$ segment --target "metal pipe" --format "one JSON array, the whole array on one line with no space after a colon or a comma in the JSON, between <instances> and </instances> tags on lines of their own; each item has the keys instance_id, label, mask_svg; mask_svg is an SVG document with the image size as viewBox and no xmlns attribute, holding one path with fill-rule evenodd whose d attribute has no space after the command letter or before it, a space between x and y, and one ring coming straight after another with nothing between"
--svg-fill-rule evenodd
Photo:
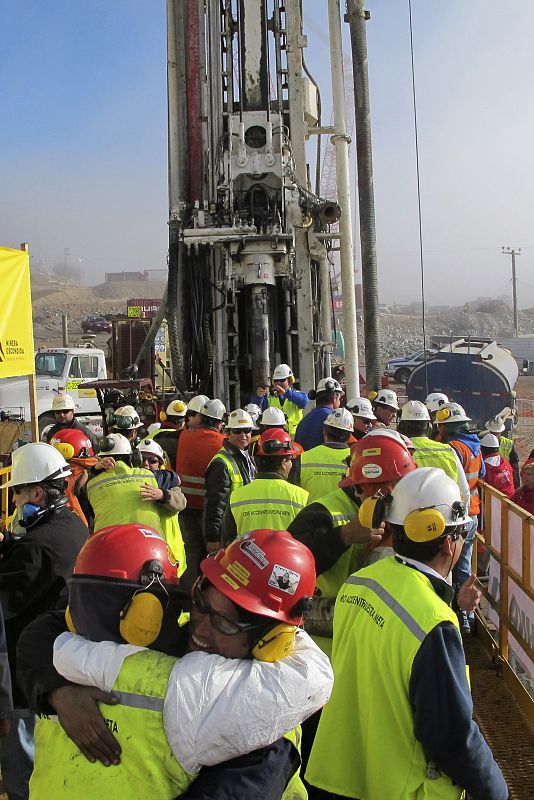
<instances>
[{"instance_id":1,"label":"metal pipe","mask_svg":"<svg viewBox=\"0 0 534 800\"><path fill-rule=\"evenodd\" d=\"M322 339L324 343L324 347L325 377L331 377L332 371L332 358L333 346L332 323L331 290L330 292L330 263L326 255L319 261L320 279L320 283L321 289L320 293L321 299L321 323Z\"/></svg>"},{"instance_id":2,"label":"metal pipe","mask_svg":"<svg viewBox=\"0 0 534 800\"><path fill-rule=\"evenodd\" d=\"M354 272L354 260L352 234L352 223L348 150L350 142L346 127L342 40L341 31L340 4L339 0L328 0L329 31L331 58L331 70L335 135L331 139L336 149L336 172L338 191L338 202L341 208L341 216L339 221L341 274L344 313L343 318L343 330L345 342L345 371L347 396L358 397L360 392Z\"/></svg>"},{"instance_id":3,"label":"metal pipe","mask_svg":"<svg viewBox=\"0 0 534 800\"><path fill-rule=\"evenodd\" d=\"M201 109L200 68L200 52L199 37L200 33L198 0L189 0L188 7L187 69L187 105L188 119L187 126L189 146L189 199L191 203L202 200L202 159L203 161Z\"/></svg>"},{"instance_id":4,"label":"metal pipe","mask_svg":"<svg viewBox=\"0 0 534 800\"><path fill-rule=\"evenodd\" d=\"M368 64L366 34L366 23L370 16L364 9L364 0L347 0L347 12L346 19L349 23L351 37L355 108L357 167L357 181L359 201L360 236L361 249L366 378L367 390L379 390L381 386L382 367L380 345L378 283L377 268L375 214L372 151L371 122L369 97Z\"/></svg>"}]
</instances>

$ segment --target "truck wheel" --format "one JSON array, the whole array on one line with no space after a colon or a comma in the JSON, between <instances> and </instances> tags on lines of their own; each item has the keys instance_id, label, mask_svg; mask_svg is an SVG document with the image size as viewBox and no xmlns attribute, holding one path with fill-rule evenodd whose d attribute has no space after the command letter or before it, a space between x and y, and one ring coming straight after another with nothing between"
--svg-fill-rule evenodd
<instances>
[{"instance_id":1,"label":"truck wheel","mask_svg":"<svg viewBox=\"0 0 534 800\"><path fill-rule=\"evenodd\" d=\"M408 382L411 373L409 369L404 368L398 370L395 374L394 378L397 383L401 383L405 384Z\"/></svg>"}]
</instances>

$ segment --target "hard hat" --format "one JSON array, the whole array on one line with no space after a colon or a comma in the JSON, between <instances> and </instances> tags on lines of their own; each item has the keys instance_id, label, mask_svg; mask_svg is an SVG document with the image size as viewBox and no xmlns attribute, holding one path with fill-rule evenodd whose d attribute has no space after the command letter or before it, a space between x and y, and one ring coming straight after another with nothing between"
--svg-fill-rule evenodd
<instances>
[{"instance_id":1,"label":"hard hat","mask_svg":"<svg viewBox=\"0 0 534 800\"><path fill-rule=\"evenodd\" d=\"M339 485L343 488L349 486L378 483L386 483L399 480L402 476L416 469L416 465L404 442L395 439L387 435L377 435L370 438L367 434L351 448L352 456L348 476L341 481Z\"/></svg>"},{"instance_id":2,"label":"hard hat","mask_svg":"<svg viewBox=\"0 0 534 800\"><path fill-rule=\"evenodd\" d=\"M258 421L261 415L261 408L257 405L253 403L249 403L243 408L250 416L252 420L254 429L258 427Z\"/></svg>"},{"instance_id":3,"label":"hard hat","mask_svg":"<svg viewBox=\"0 0 534 800\"><path fill-rule=\"evenodd\" d=\"M273 373L273 377L272 375L273 380L284 380L293 377L293 373L289 365L285 364L280 364L275 367Z\"/></svg>"},{"instance_id":4,"label":"hard hat","mask_svg":"<svg viewBox=\"0 0 534 800\"><path fill-rule=\"evenodd\" d=\"M59 430L54 434L49 443L57 449L66 460L68 460L74 457L79 458L88 458L94 455L91 441L83 431L75 428L66 428Z\"/></svg>"},{"instance_id":5,"label":"hard hat","mask_svg":"<svg viewBox=\"0 0 534 800\"><path fill-rule=\"evenodd\" d=\"M253 421L249 413L243 409L239 408L230 413L225 427L227 430L252 429L253 427Z\"/></svg>"},{"instance_id":6,"label":"hard hat","mask_svg":"<svg viewBox=\"0 0 534 800\"><path fill-rule=\"evenodd\" d=\"M257 530L235 540L224 550L219 551L214 558L205 558L200 565L201 573L221 592L239 607L256 614L295 626L302 622L303 611L307 609L314 593L316 577L314 557L307 547L292 537L287 531Z\"/></svg>"},{"instance_id":7,"label":"hard hat","mask_svg":"<svg viewBox=\"0 0 534 800\"><path fill-rule=\"evenodd\" d=\"M391 523L405 526L408 519L415 512L423 512L433 509L438 510L443 517L445 525L464 525L470 522L466 507L461 500L460 490L457 483L440 469L428 467L421 467L404 477L397 483L392 492L392 500L385 511L385 519ZM424 530L427 526L422 516L422 536L411 536L409 530L405 529L407 536L415 541L427 541L438 538L444 531L438 532L439 526L435 526L438 530L429 530L425 537Z\"/></svg>"},{"instance_id":8,"label":"hard hat","mask_svg":"<svg viewBox=\"0 0 534 800\"><path fill-rule=\"evenodd\" d=\"M384 405L392 408L397 411L399 410L398 401L396 393L392 390L388 389L382 389L377 392L376 399L375 397L373 403Z\"/></svg>"},{"instance_id":9,"label":"hard hat","mask_svg":"<svg viewBox=\"0 0 534 800\"><path fill-rule=\"evenodd\" d=\"M351 400L347 401L346 406L353 415L354 416L372 421L377 419L373 412L371 402L366 398L356 398Z\"/></svg>"},{"instance_id":10,"label":"hard hat","mask_svg":"<svg viewBox=\"0 0 534 800\"><path fill-rule=\"evenodd\" d=\"M161 423L159 422L155 422L151 424L150 424L147 429L147 433L150 435L154 434L157 431L161 429Z\"/></svg>"},{"instance_id":11,"label":"hard hat","mask_svg":"<svg viewBox=\"0 0 534 800\"><path fill-rule=\"evenodd\" d=\"M376 436L389 438L393 440L402 445L406 446L406 437L398 432L398 431L393 429L382 427L378 427L370 430L366 434L363 438L367 440L373 439Z\"/></svg>"},{"instance_id":12,"label":"hard hat","mask_svg":"<svg viewBox=\"0 0 534 800\"><path fill-rule=\"evenodd\" d=\"M192 411L196 413L200 413L203 407L211 399L205 395L197 395L190 399L187 405L187 410Z\"/></svg>"},{"instance_id":13,"label":"hard hat","mask_svg":"<svg viewBox=\"0 0 534 800\"><path fill-rule=\"evenodd\" d=\"M110 433L99 442L98 455L102 457L117 455L130 455L132 451L131 445L128 439L120 433Z\"/></svg>"},{"instance_id":14,"label":"hard hat","mask_svg":"<svg viewBox=\"0 0 534 800\"><path fill-rule=\"evenodd\" d=\"M499 449L499 439L494 434L490 433L486 433L481 439L480 443L482 447L492 449Z\"/></svg>"},{"instance_id":15,"label":"hard hat","mask_svg":"<svg viewBox=\"0 0 534 800\"><path fill-rule=\"evenodd\" d=\"M61 411L75 410L76 406L73 398L67 393L62 392L57 394L53 399L52 404L52 412Z\"/></svg>"},{"instance_id":16,"label":"hard hat","mask_svg":"<svg viewBox=\"0 0 534 800\"><path fill-rule=\"evenodd\" d=\"M461 423L471 421L471 418L468 417L463 407L458 404L453 402L450 402L440 407L436 415L436 420L438 424Z\"/></svg>"},{"instance_id":17,"label":"hard hat","mask_svg":"<svg viewBox=\"0 0 534 800\"><path fill-rule=\"evenodd\" d=\"M269 428L260 435L257 445L256 454L259 456L292 456L296 457L304 451L301 446L293 442L288 432L280 428Z\"/></svg>"},{"instance_id":18,"label":"hard hat","mask_svg":"<svg viewBox=\"0 0 534 800\"><path fill-rule=\"evenodd\" d=\"M166 459L165 453L159 443L152 438L143 438L135 448L142 454L149 453L157 457L162 465Z\"/></svg>"},{"instance_id":19,"label":"hard hat","mask_svg":"<svg viewBox=\"0 0 534 800\"><path fill-rule=\"evenodd\" d=\"M497 416L485 422L486 430L492 433L501 433L505 431L505 425L501 417Z\"/></svg>"},{"instance_id":20,"label":"hard hat","mask_svg":"<svg viewBox=\"0 0 534 800\"><path fill-rule=\"evenodd\" d=\"M287 423L287 418L283 410L275 406L270 406L263 411L260 421L260 424L264 426L277 427L284 427Z\"/></svg>"},{"instance_id":21,"label":"hard hat","mask_svg":"<svg viewBox=\"0 0 534 800\"><path fill-rule=\"evenodd\" d=\"M71 468L61 453L51 445L43 442L27 443L12 453L11 479L3 486L18 486L38 483L65 478L71 474Z\"/></svg>"},{"instance_id":22,"label":"hard hat","mask_svg":"<svg viewBox=\"0 0 534 800\"><path fill-rule=\"evenodd\" d=\"M166 417L172 417L185 418L187 410L187 406L183 401L179 400L172 400L168 405L166 409Z\"/></svg>"},{"instance_id":23,"label":"hard hat","mask_svg":"<svg viewBox=\"0 0 534 800\"><path fill-rule=\"evenodd\" d=\"M434 413L443 405L449 403L449 398L445 394L438 392L433 392L427 395L425 400L425 404L430 413Z\"/></svg>"},{"instance_id":24,"label":"hard hat","mask_svg":"<svg viewBox=\"0 0 534 800\"><path fill-rule=\"evenodd\" d=\"M428 408L421 401L415 400L409 400L402 406L400 421L421 421L430 422L430 416Z\"/></svg>"},{"instance_id":25,"label":"hard hat","mask_svg":"<svg viewBox=\"0 0 534 800\"><path fill-rule=\"evenodd\" d=\"M320 380L317 385L316 390L316 394L327 392L337 392L343 395L345 394L341 386L338 381L330 377L328 377Z\"/></svg>"},{"instance_id":26,"label":"hard hat","mask_svg":"<svg viewBox=\"0 0 534 800\"><path fill-rule=\"evenodd\" d=\"M79 553L69 584L69 604L66 616L69 629L95 641L107 639L144 646L152 644L170 623L176 628L176 612L168 602L170 592L178 590L177 565L167 544L154 529L136 524L126 524L103 528L89 538ZM171 616L169 621L168 605Z\"/></svg>"},{"instance_id":27,"label":"hard hat","mask_svg":"<svg viewBox=\"0 0 534 800\"><path fill-rule=\"evenodd\" d=\"M327 416L324 423L325 426L336 428L349 432L354 431L354 426L353 417L350 411L345 408L338 408Z\"/></svg>"},{"instance_id":28,"label":"hard hat","mask_svg":"<svg viewBox=\"0 0 534 800\"><path fill-rule=\"evenodd\" d=\"M200 411L201 415L209 417L214 419L221 420L223 419L226 412L226 408L220 399L213 399L205 403Z\"/></svg>"},{"instance_id":29,"label":"hard hat","mask_svg":"<svg viewBox=\"0 0 534 800\"><path fill-rule=\"evenodd\" d=\"M132 405L126 405L116 409L113 413L111 424L111 427L121 430L132 430L143 426L138 414Z\"/></svg>"}]
</instances>

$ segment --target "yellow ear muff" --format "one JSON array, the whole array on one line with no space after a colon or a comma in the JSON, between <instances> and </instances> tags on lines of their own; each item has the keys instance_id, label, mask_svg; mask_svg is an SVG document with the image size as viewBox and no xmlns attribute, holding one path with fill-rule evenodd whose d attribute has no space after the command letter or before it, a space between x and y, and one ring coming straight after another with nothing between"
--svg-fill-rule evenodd
<instances>
[{"instance_id":1,"label":"yellow ear muff","mask_svg":"<svg viewBox=\"0 0 534 800\"><path fill-rule=\"evenodd\" d=\"M65 619L67 626L68 630L72 633L76 634L77 632L74 625L71 614L69 606L68 605L65 611Z\"/></svg>"},{"instance_id":2,"label":"yellow ear muff","mask_svg":"<svg viewBox=\"0 0 534 800\"><path fill-rule=\"evenodd\" d=\"M369 391L368 398L370 402L374 401L378 395L378 392L376 391L371 391L370 393Z\"/></svg>"},{"instance_id":3,"label":"yellow ear muff","mask_svg":"<svg viewBox=\"0 0 534 800\"><path fill-rule=\"evenodd\" d=\"M368 498L363 501L359 509L358 518L362 527L375 529L379 528L385 517L385 510L386 504L390 502L390 495L375 495L372 497Z\"/></svg>"},{"instance_id":4,"label":"yellow ear muff","mask_svg":"<svg viewBox=\"0 0 534 800\"><path fill-rule=\"evenodd\" d=\"M451 412L449 408L440 408L436 413L436 421L441 423L445 421L450 418L451 414Z\"/></svg>"},{"instance_id":5,"label":"yellow ear muff","mask_svg":"<svg viewBox=\"0 0 534 800\"><path fill-rule=\"evenodd\" d=\"M161 410L159 413L159 418L160 422L164 423L167 419L167 415L165 411Z\"/></svg>"},{"instance_id":6,"label":"yellow ear muff","mask_svg":"<svg viewBox=\"0 0 534 800\"><path fill-rule=\"evenodd\" d=\"M53 445L61 454L66 460L68 460L74 457L75 451L73 445L67 442L59 442L54 443Z\"/></svg>"},{"instance_id":7,"label":"yellow ear muff","mask_svg":"<svg viewBox=\"0 0 534 800\"><path fill-rule=\"evenodd\" d=\"M289 380L290 384L294 384L296 380L293 374L292 373L289 377Z\"/></svg>"},{"instance_id":8,"label":"yellow ear muff","mask_svg":"<svg viewBox=\"0 0 534 800\"><path fill-rule=\"evenodd\" d=\"M285 623L280 623L272 629L258 641L252 650L252 656L258 660L264 662L272 663L287 657L292 651L296 634L296 627Z\"/></svg>"},{"instance_id":9,"label":"yellow ear muff","mask_svg":"<svg viewBox=\"0 0 534 800\"><path fill-rule=\"evenodd\" d=\"M161 630L163 619L163 607L161 602L156 596L149 592L144 591L136 593L121 612L119 628L122 638L130 644L145 647L153 643L157 638Z\"/></svg>"},{"instance_id":10,"label":"yellow ear muff","mask_svg":"<svg viewBox=\"0 0 534 800\"><path fill-rule=\"evenodd\" d=\"M446 526L446 522L445 518L441 512L435 508L425 508L427 509L416 510L410 513L405 519L403 525L406 536L412 541L419 543L423 543L432 541L438 538L445 532Z\"/></svg>"}]
</instances>

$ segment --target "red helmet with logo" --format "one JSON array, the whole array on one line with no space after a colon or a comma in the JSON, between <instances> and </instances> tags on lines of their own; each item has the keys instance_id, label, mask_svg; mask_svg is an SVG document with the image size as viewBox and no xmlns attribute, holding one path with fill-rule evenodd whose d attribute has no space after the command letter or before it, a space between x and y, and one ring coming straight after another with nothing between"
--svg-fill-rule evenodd
<instances>
[{"instance_id":1,"label":"red helmet with logo","mask_svg":"<svg viewBox=\"0 0 534 800\"><path fill-rule=\"evenodd\" d=\"M387 435L382 436L377 433L371 437L365 436L352 447L352 456L348 476L340 483L340 487L345 487L364 484L385 483L398 480L404 475L416 469L416 465L405 444Z\"/></svg>"},{"instance_id":2,"label":"red helmet with logo","mask_svg":"<svg viewBox=\"0 0 534 800\"><path fill-rule=\"evenodd\" d=\"M63 456L67 460L74 458L87 458L94 455L92 445L90 440L82 430L71 428L67 428L56 431L50 441L50 444L54 446Z\"/></svg>"},{"instance_id":3,"label":"red helmet with logo","mask_svg":"<svg viewBox=\"0 0 534 800\"><path fill-rule=\"evenodd\" d=\"M281 428L269 428L260 435L256 448L256 455L261 456L288 456L295 457L299 455L303 452L303 448L298 444L293 442L289 433Z\"/></svg>"},{"instance_id":4,"label":"red helmet with logo","mask_svg":"<svg viewBox=\"0 0 534 800\"><path fill-rule=\"evenodd\" d=\"M295 539L287 531L255 530L237 539L224 550L219 551L214 558L205 558L200 565L201 572L214 586L239 607L256 614L291 625L299 625L314 593L316 577L314 556L307 547Z\"/></svg>"}]
</instances>

